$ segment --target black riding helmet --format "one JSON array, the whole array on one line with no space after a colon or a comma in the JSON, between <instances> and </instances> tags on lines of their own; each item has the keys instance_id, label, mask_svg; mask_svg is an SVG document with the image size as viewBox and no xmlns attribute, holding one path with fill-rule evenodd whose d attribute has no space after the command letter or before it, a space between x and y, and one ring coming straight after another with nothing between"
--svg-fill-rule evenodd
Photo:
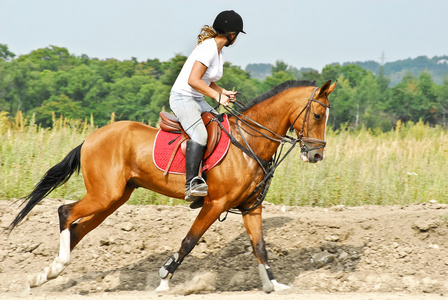
<instances>
[{"instance_id":1,"label":"black riding helmet","mask_svg":"<svg viewBox=\"0 0 448 300\"><path fill-rule=\"evenodd\" d=\"M228 42L226 46L229 46L240 32L245 33L243 30L243 20L239 14L232 10L227 10L229 11L224 11L218 14L213 24L214 29L218 34L222 34L227 36ZM233 39L229 39L228 33L237 32Z\"/></svg>"}]
</instances>

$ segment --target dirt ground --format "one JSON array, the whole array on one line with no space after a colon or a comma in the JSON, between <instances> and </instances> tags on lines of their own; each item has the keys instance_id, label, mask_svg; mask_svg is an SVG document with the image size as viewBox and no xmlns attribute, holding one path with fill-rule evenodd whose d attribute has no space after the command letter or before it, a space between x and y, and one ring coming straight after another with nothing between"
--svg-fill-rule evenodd
<instances>
[{"instance_id":1,"label":"dirt ground","mask_svg":"<svg viewBox=\"0 0 448 300\"><path fill-rule=\"evenodd\" d=\"M42 270L51 263L58 251L59 237L57 208L67 201L45 198L9 236L0 235L0 299L143 299L278 299L279 295L284 299L448 299L448 205L433 203L405 206L379 206L316 208L279 206L265 203L263 213L265 238L272 270L278 282L292 286L289 290L270 294L263 294L256 262L240 215L229 214L224 222L216 222L207 232L176 272L170 283L172 290L163 296L153 291L159 285L158 270L170 255L176 252L198 212L183 206L123 206L83 240L72 253L71 263L58 278L30 291L26 277ZM0 228L6 228L18 212L18 205L8 201L0 201Z\"/></svg>"}]
</instances>

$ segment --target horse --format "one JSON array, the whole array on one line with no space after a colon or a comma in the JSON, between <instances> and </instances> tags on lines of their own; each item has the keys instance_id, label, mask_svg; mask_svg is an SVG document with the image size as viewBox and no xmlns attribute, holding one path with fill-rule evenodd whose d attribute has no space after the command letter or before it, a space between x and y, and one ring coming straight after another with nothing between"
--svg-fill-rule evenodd
<instances>
[{"instance_id":1,"label":"horse","mask_svg":"<svg viewBox=\"0 0 448 300\"><path fill-rule=\"evenodd\" d=\"M229 116L230 132L232 142L223 160L207 173L208 195L202 199L201 208L189 231L181 243L179 251L168 258L159 271L160 283L156 291L169 291L169 280L185 258L192 250L209 227L225 212L235 208L240 212L257 261L263 289L267 293L289 287L276 281L268 263L268 257L262 231L262 205L256 196L261 193L260 184L266 177L266 165L285 141L292 141L292 148L302 148L301 158L306 162L315 163L324 159L325 132L330 106L328 96L336 86L329 81L319 87L310 81L287 81L252 100ZM184 199L185 175L167 174L156 168L152 159L153 145L158 129L139 122L119 121L100 128L91 133L80 145L75 148L60 162L48 170L30 194L22 199L25 205L8 228L10 233L40 201L55 189L69 180L72 174L81 170L86 189L86 195L76 202L60 206L58 210L60 233L59 253L51 264L29 281L30 287L37 287L58 276L70 262L70 253L86 234L95 228L129 199L135 189L142 187L170 197ZM294 139L287 136L288 131L295 131L298 138Z\"/></svg>"}]
</instances>

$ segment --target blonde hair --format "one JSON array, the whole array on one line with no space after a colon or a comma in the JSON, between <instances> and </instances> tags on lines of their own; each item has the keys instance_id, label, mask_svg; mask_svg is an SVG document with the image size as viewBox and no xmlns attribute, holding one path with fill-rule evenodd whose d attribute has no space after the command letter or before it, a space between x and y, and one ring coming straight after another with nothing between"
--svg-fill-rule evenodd
<instances>
[{"instance_id":1,"label":"blonde hair","mask_svg":"<svg viewBox=\"0 0 448 300\"><path fill-rule=\"evenodd\" d=\"M199 35L198 36L197 45L208 39L216 37L218 34L213 28L207 25L204 25L201 30Z\"/></svg>"}]
</instances>

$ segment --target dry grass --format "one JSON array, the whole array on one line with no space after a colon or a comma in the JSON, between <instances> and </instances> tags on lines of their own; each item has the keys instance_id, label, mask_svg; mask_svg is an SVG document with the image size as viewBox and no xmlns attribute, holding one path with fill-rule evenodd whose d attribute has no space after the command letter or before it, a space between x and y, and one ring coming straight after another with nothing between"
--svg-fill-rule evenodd
<instances>
[{"instance_id":1,"label":"dry grass","mask_svg":"<svg viewBox=\"0 0 448 300\"><path fill-rule=\"evenodd\" d=\"M432 128L422 123L398 125L396 131L385 133L375 133L365 130L354 132L329 132L327 138L326 159L316 164L306 164L300 160L298 151L294 151L278 169L275 176L266 200L277 204L315 206L385 204L405 204L424 202L435 200L441 203L448 203L448 131L441 128ZM0 198L12 199L26 196L47 170L62 159L72 149L79 145L94 128L93 120L83 122L58 119L53 120L54 125L52 129L44 129L35 125L33 120L26 120L19 114L13 121L9 121L5 113L0 112ZM73 176L69 182L52 193L50 197L76 200L81 198L85 192L82 176ZM146 190L138 189L131 198L130 203L139 204L181 204L182 200L168 198Z\"/></svg>"},{"instance_id":2,"label":"dry grass","mask_svg":"<svg viewBox=\"0 0 448 300\"><path fill-rule=\"evenodd\" d=\"M373 134L369 131L363 130L356 132L329 133L325 159L317 164L306 164L300 161L298 153L291 157L279 168L268 196L268 201L293 205L310 205L329 206L333 205L402 204L418 203L435 200L441 203L448 203L448 131L440 128L432 128L421 123L404 125L397 124L397 130L393 132Z\"/></svg>"}]
</instances>

